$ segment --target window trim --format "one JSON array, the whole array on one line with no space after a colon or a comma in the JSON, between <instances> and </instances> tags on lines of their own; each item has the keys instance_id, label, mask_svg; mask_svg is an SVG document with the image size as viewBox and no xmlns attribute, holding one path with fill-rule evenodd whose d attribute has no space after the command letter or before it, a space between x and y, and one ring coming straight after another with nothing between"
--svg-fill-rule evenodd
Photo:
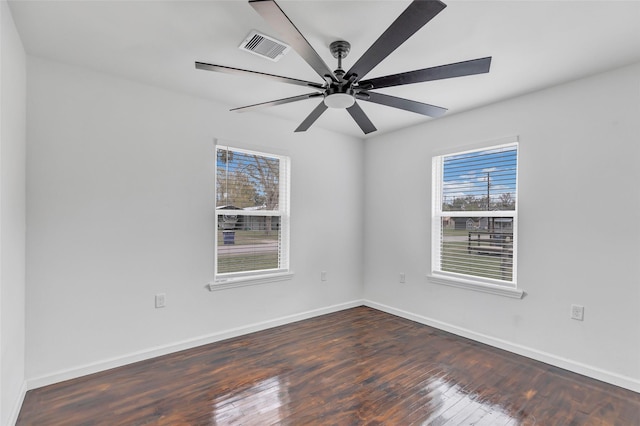
<instances>
[{"instance_id":1,"label":"window trim","mask_svg":"<svg viewBox=\"0 0 640 426\"><path fill-rule=\"evenodd\" d=\"M295 274L291 271L281 272L255 274L250 276L219 278L207 284L209 291L215 291L238 287L249 286L282 281L291 280Z\"/></svg>"},{"instance_id":2,"label":"window trim","mask_svg":"<svg viewBox=\"0 0 640 426\"><path fill-rule=\"evenodd\" d=\"M291 159L286 153L269 151L269 148L261 147L244 148L242 144L214 139L214 188L217 188L217 150L221 148L247 154L254 154L278 159L280 163L280 176L286 176L286 182L279 184L280 193L277 210L255 212L240 210L225 210L226 214L230 212L242 212L242 216L272 216L280 218L280 250L286 253L286 265L282 268L266 269L219 274L217 270L218 240L218 221L221 214L216 210L217 200L214 196L214 239L213 280L206 284L209 290L214 291L273 282L290 280L294 275L290 267L290 197L291 171Z\"/></svg>"},{"instance_id":3,"label":"window trim","mask_svg":"<svg viewBox=\"0 0 640 426\"><path fill-rule=\"evenodd\" d=\"M427 280L432 283L520 299L526 294L523 290L518 288L517 276L518 244L518 204L519 196L516 196L515 204L515 210L493 211L491 217L513 217L513 233L514 237L513 254L513 266L512 281L510 282L439 270L435 267L440 264L441 244L440 238L442 211L441 197L443 184L442 179L442 161L444 157L489 149L511 146L517 146L516 194L518 194L519 157L520 153L519 136L512 136L500 139L438 152L432 156L432 188L431 199L432 203L431 216L431 259L430 272L426 276ZM464 212L464 216L487 217L487 211Z\"/></svg>"},{"instance_id":4,"label":"window trim","mask_svg":"<svg viewBox=\"0 0 640 426\"><path fill-rule=\"evenodd\" d=\"M440 272L434 272L426 276L429 282L437 284L475 291L519 299L523 298L525 294L524 290L514 287L496 284L486 283L480 280L465 279L457 276L447 276L446 273Z\"/></svg>"}]
</instances>

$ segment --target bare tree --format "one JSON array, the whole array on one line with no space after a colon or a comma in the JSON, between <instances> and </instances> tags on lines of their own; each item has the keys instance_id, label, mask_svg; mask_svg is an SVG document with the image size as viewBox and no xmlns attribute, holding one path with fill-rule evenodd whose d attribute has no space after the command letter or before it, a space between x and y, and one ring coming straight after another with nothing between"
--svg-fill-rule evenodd
<instances>
[{"instance_id":1,"label":"bare tree","mask_svg":"<svg viewBox=\"0 0 640 426\"><path fill-rule=\"evenodd\" d=\"M500 201L501 209L504 210L514 210L515 208L515 201L512 196L512 194L508 192L505 192L500 195Z\"/></svg>"},{"instance_id":2,"label":"bare tree","mask_svg":"<svg viewBox=\"0 0 640 426\"><path fill-rule=\"evenodd\" d=\"M218 149L218 163L227 167L218 169L217 188L218 201L239 208L258 206L263 206L266 211L277 210L279 206L280 184L280 159L272 158L259 155L239 153L228 150ZM272 225L272 216L265 215L265 231L269 235Z\"/></svg>"},{"instance_id":3,"label":"bare tree","mask_svg":"<svg viewBox=\"0 0 640 426\"><path fill-rule=\"evenodd\" d=\"M217 206L233 206L239 208L251 207L257 204L259 197L257 193L255 184L251 182L249 176L240 171L234 170L228 171L222 170L218 170L216 183L217 199Z\"/></svg>"},{"instance_id":4,"label":"bare tree","mask_svg":"<svg viewBox=\"0 0 640 426\"><path fill-rule=\"evenodd\" d=\"M279 175L280 169L279 159L265 157L257 155L252 155L253 162L248 163L245 170L252 180L257 183L258 187L257 191L260 197L263 197L264 205L267 211L275 210L279 207L280 177ZM265 216L265 231L269 235L272 225L272 216Z\"/></svg>"}]
</instances>

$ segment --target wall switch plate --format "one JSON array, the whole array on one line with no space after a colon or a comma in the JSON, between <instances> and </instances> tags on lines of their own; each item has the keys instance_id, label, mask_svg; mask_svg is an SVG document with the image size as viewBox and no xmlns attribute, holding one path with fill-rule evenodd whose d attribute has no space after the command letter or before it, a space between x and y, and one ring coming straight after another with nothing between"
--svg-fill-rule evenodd
<instances>
[{"instance_id":1,"label":"wall switch plate","mask_svg":"<svg viewBox=\"0 0 640 426\"><path fill-rule=\"evenodd\" d=\"M321 271L321 276L320 274L321 281L327 281L327 275L326 271Z\"/></svg>"},{"instance_id":2,"label":"wall switch plate","mask_svg":"<svg viewBox=\"0 0 640 426\"><path fill-rule=\"evenodd\" d=\"M406 281L406 276L404 272L403 272L401 273L400 274L400 283L405 283Z\"/></svg>"},{"instance_id":3,"label":"wall switch plate","mask_svg":"<svg viewBox=\"0 0 640 426\"><path fill-rule=\"evenodd\" d=\"M155 307L158 308L163 308L165 307L166 299L165 301L166 297L165 293L155 294Z\"/></svg>"},{"instance_id":4,"label":"wall switch plate","mask_svg":"<svg viewBox=\"0 0 640 426\"><path fill-rule=\"evenodd\" d=\"M582 321L584 320L584 307L579 305L571 305L571 319Z\"/></svg>"}]
</instances>

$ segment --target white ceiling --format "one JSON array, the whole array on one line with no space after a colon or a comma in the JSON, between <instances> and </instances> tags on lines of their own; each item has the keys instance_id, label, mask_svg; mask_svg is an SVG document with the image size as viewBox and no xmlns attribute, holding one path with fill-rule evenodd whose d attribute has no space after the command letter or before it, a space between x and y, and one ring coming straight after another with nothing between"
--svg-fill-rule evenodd
<instances>
[{"instance_id":1,"label":"white ceiling","mask_svg":"<svg viewBox=\"0 0 640 426\"><path fill-rule=\"evenodd\" d=\"M276 63L239 50L238 45L253 28L279 39L278 33L267 25L246 1L94 1L19 0L9 2L13 16L28 54L88 68L136 81L215 100L232 108L311 92L303 87L254 78L196 70L193 62L200 61L321 82L316 73L293 51ZM451 114L620 66L640 61L640 1L482 1L444 0L449 6L374 69L367 78L489 56L493 56L491 73L384 89L380 92L448 108ZM342 39L349 41L353 48L342 66L347 70L409 4L408 0L378 1L282 1L277 2L332 70L338 65L327 48L332 41ZM431 120L418 114L365 102L358 102L378 129L373 135ZM360 137L362 133L346 111L329 109L309 130L317 126ZM291 120L291 132L320 101L313 99L269 108L263 112ZM248 116L262 112L244 112Z\"/></svg>"}]
</instances>

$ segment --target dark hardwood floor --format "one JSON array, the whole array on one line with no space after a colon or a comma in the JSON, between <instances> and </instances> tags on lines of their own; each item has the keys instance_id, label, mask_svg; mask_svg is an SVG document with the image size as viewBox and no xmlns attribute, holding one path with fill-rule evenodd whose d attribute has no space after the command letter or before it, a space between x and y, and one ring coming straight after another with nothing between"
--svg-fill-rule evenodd
<instances>
[{"instance_id":1,"label":"dark hardwood floor","mask_svg":"<svg viewBox=\"0 0 640 426\"><path fill-rule=\"evenodd\" d=\"M640 425L640 394L632 392L462 338L366 307L359 307L196 348L30 391L26 395L17 425L399 425L623 425Z\"/></svg>"}]
</instances>

